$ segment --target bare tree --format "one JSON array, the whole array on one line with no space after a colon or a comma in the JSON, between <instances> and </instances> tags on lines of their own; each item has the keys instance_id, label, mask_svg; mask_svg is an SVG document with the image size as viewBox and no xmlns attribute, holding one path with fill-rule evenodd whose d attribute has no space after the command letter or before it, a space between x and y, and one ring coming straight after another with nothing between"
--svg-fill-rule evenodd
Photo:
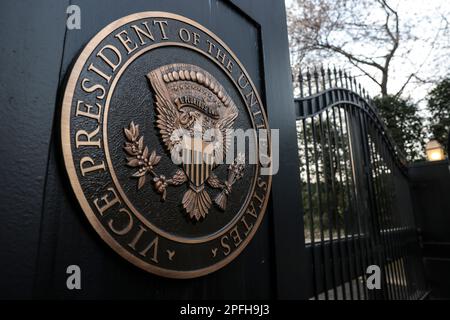
<instances>
[{"instance_id":1,"label":"bare tree","mask_svg":"<svg viewBox=\"0 0 450 320\"><path fill-rule=\"evenodd\" d=\"M336 55L346 58L350 65L358 70L377 85L382 96L386 96L390 93L398 97L412 81L428 81L419 73L427 61L431 51L436 47L441 38L443 30L448 27L448 22L445 27L445 15L441 17L444 27L438 28L433 36L423 40L427 42L430 52L422 57L422 61L416 61L409 66L410 72L398 89L395 93L390 92L388 86L394 60L399 63L408 63L408 56L412 48L411 44L419 39L411 30L423 19L429 18L424 16L416 19L402 19L397 9L387 0L296 0L288 10L288 26L293 66L313 64Z\"/></svg>"}]
</instances>

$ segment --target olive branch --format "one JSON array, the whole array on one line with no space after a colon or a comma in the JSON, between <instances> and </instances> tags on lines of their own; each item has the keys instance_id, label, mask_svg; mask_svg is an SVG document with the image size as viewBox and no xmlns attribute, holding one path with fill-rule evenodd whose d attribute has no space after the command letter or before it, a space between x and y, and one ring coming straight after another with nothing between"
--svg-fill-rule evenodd
<instances>
[{"instance_id":1,"label":"olive branch","mask_svg":"<svg viewBox=\"0 0 450 320\"><path fill-rule=\"evenodd\" d=\"M139 169L130 176L138 179L137 186L138 190L142 188L147 180L146 178L148 174L153 178L152 181L155 189L161 196L162 201L165 201L166 197L166 188L170 185L176 186L182 184L187 181L187 177L181 168L176 172L172 178L167 179L164 175L160 175L155 172L155 168L159 163L161 159L161 156L157 155L154 149L150 154L148 146L144 146L144 136L139 136L139 126L132 121L128 128L124 128L124 133L127 140L125 143L124 150L129 156L126 157L127 162L127 166L137 168Z\"/></svg>"},{"instance_id":2,"label":"olive branch","mask_svg":"<svg viewBox=\"0 0 450 320\"><path fill-rule=\"evenodd\" d=\"M207 181L211 187L221 189L221 192L217 195L215 199L215 203L223 210L225 210L227 205L227 200L232 191L232 187L235 182L243 177L245 166L245 158L243 154L238 154L237 158L235 159L233 163L229 165L228 170L228 175L227 180L223 182L219 180L217 176L213 174L209 177Z\"/></svg>"}]
</instances>

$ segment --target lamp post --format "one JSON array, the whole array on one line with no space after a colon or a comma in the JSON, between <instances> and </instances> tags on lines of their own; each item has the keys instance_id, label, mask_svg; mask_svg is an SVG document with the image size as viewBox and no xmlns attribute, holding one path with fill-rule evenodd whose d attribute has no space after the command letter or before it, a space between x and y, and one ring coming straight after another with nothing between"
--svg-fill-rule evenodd
<instances>
[{"instance_id":1,"label":"lamp post","mask_svg":"<svg viewBox=\"0 0 450 320\"><path fill-rule=\"evenodd\" d=\"M445 156L444 155L444 150L442 145L436 140L430 140L425 146L427 158L428 161L439 161L444 160Z\"/></svg>"}]
</instances>

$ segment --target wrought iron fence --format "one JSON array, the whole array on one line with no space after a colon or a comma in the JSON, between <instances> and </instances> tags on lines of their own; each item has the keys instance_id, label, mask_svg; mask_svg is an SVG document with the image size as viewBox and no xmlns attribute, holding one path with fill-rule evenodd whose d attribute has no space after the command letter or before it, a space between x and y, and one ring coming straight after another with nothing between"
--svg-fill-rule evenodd
<instances>
[{"instance_id":1,"label":"wrought iron fence","mask_svg":"<svg viewBox=\"0 0 450 320\"><path fill-rule=\"evenodd\" d=\"M321 69L299 74L297 85L301 96L295 99L300 164L301 186L304 213L305 237L309 268L312 275L309 285L311 299L419 299L426 291L419 245L410 197L407 166L402 155L394 144L365 91L354 78L341 70ZM378 265L381 271L381 289L369 290L366 285L367 269L371 265Z\"/></svg>"}]
</instances>

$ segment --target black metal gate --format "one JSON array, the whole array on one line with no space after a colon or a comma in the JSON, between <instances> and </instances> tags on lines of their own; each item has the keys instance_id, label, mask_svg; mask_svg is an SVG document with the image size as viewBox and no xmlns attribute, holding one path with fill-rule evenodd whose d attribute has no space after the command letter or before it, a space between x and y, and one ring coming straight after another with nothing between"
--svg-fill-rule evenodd
<instances>
[{"instance_id":1,"label":"black metal gate","mask_svg":"<svg viewBox=\"0 0 450 320\"><path fill-rule=\"evenodd\" d=\"M322 68L299 76L298 83L300 97L295 100L299 149L301 189L304 215L305 241L311 276L309 296L316 299L419 299L426 293L420 251L411 201L406 164L401 154L394 144L365 91L354 79L345 72ZM381 289L369 290L366 285L367 269L371 265L379 266L381 273Z\"/></svg>"}]
</instances>

